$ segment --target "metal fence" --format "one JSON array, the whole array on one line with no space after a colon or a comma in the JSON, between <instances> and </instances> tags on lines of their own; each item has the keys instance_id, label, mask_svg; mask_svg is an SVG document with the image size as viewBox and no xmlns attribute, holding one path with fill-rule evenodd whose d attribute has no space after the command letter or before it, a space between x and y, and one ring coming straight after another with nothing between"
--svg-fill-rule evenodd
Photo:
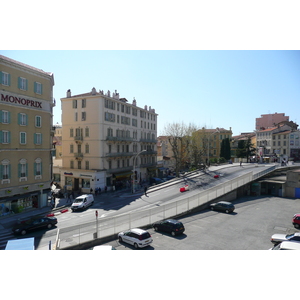
<instances>
[{"instance_id":1,"label":"metal fence","mask_svg":"<svg viewBox=\"0 0 300 300\"><path fill-rule=\"evenodd\" d=\"M157 205L153 207L142 209L128 213L126 213L111 217L97 218L93 221L60 230L59 239L59 248L62 249L91 241L96 238L102 238L115 235L120 232L131 228L147 226L159 220L177 216L188 212L193 209L198 207L234 190L274 170L276 166L273 166L253 175L252 171L237 178L223 182L216 186L202 191L196 194L185 193L178 200Z\"/></svg>"}]
</instances>

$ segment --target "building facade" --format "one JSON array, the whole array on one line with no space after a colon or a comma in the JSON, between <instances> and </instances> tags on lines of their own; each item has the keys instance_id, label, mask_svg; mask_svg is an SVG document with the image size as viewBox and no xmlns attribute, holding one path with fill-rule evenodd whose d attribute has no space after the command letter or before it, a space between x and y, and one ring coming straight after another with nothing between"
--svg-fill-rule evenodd
<instances>
[{"instance_id":1,"label":"building facade","mask_svg":"<svg viewBox=\"0 0 300 300\"><path fill-rule=\"evenodd\" d=\"M61 185L64 189L69 191L94 192L99 189L118 189L132 184L133 170L135 175L135 182L139 183L156 174L156 162L157 152L156 148L157 126L157 115L151 107L138 107L135 98L130 104L126 98L120 98L116 90L112 95L109 90L105 95L103 91L97 92L94 87L91 92L72 96L70 90L67 91L67 97L61 98L62 116L62 154Z\"/></svg>"},{"instance_id":2,"label":"building facade","mask_svg":"<svg viewBox=\"0 0 300 300\"><path fill-rule=\"evenodd\" d=\"M54 78L53 74L33 67L0 55L0 159L0 216L12 213L20 213L27 209L43 207L47 205L48 194L52 179L52 137L53 133L52 122L52 112L55 102L53 95Z\"/></svg>"},{"instance_id":3,"label":"building facade","mask_svg":"<svg viewBox=\"0 0 300 300\"><path fill-rule=\"evenodd\" d=\"M275 127L276 125L277 124L283 121L289 121L289 116L285 116L285 114L283 113L275 113L273 114L262 114L260 118L256 118L255 130L262 130Z\"/></svg>"}]
</instances>

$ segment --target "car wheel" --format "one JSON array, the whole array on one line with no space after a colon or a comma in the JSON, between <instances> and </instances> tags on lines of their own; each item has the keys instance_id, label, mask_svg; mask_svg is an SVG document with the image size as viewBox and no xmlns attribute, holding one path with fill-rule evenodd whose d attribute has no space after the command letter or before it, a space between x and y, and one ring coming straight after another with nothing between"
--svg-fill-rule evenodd
<instances>
[{"instance_id":1,"label":"car wheel","mask_svg":"<svg viewBox=\"0 0 300 300\"><path fill-rule=\"evenodd\" d=\"M134 243L135 250L136 249L138 249L139 248L137 243Z\"/></svg>"},{"instance_id":2,"label":"car wheel","mask_svg":"<svg viewBox=\"0 0 300 300\"><path fill-rule=\"evenodd\" d=\"M213 206L212 208L211 206L211 210L214 210Z\"/></svg>"},{"instance_id":3,"label":"car wheel","mask_svg":"<svg viewBox=\"0 0 300 300\"><path fill-rule=\"evenodd\" d=\"M121 243L123 241L121 237L119 237L119 242Z\"/></svg>"},{"instance_id":4,"label":"car wheel","mask_svg":"<svg viewBox=\"0 0 300 300\"><path fill-rule=\"evenodd\" d=\"M156 225L154 228L155 231L158 231L158 227Z\"/></svg>"},{"instance_id":5,"label":"car wheel","mask_svg":"<svg viewBox=\"0 0 300 300\"><path fill-rule=\"evenodd\" d=\"M225 210L225 211L228 215L229 211L229 210Z\"/></svg>"},{"instance_id":6,"label":"car wheel","mask_svg":"<svg viewBox=\"0 0 300 300\"><path fill-rule=\"evenodd\" d=\"M25 235L26 234L26 230L22 230L21 233L21 235Z\"/></svg>"},{"instance_id":7,"label":"car wheel","mask_svg":"<svg viewBox=\"0 0 300 300\"><path fill-rule=\"evenodd\" d=\"M175 236L175 232L173 230L171 233L172 236Z\"/></svg>"},{"instance_id":8,"label":"car wheel","mask_svg":"<svg viewBox=\"0 0 300 300\"><path fill-rule=\"evenodd\" d=\"M300 225L299 224L295 224L294 227L298 229L300 228Z\"/></svg>"},{"instance_id":9,"label":"car wheel","mask_svg":"<svg viewBox=\"0 0 300 300\"><path fill-rule=\"evenodd\" d=\"M52 224L48 224L47 227L48 229L52 228Z\"/></svg>"}]
</instances>

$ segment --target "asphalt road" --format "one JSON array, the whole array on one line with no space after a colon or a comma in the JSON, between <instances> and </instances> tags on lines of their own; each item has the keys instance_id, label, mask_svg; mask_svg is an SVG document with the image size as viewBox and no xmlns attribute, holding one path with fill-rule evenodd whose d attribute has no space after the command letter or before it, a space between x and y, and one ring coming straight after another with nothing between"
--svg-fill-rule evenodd
<instances>
[{"instance_id":1,"label":"asphalt road","mask_svg":"<svg viewBox=\"0 0 300 300\"><path fill-rule=\"evenodd\" d=\"M141 249L142 251L147 250L266 250L272 247L270 237L275 233L292 233L297 231L293 226L291 221L294 214L300 211L300 200L274 197L244 197L233 202L236 208L232 214L229 214L207 210L179 219L184 225L186 230L182 235L175 237L165 233L155 232L152 228L149 231L153 239L151 246ZM118 242L118 239L107 243L112 245L118 250L131 250L135 248L127 244Z\"/></svg>"}]
</instances>

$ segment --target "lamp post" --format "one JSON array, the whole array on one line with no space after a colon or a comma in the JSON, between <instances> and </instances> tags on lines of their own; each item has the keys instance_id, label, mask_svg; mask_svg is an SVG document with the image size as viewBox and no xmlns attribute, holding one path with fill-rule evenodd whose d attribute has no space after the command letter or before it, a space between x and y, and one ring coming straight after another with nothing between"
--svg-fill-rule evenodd
<instances>
[{"instance_id":1,"label":"lamp post","mask_svg":"<svg viewBox=\"0 0 300 300\"><path fill-rule=\"evenodd\" d=\"M136 159L138 156L139 155L144 152L146 152L145 148L144 150L143 150L136 154L133 160L133 169L132 173L133 171L132 178L132 193L136 192L135 191L135 167Z\"/></svg>"},{"instance_id":2,"label":"lamp post","mask_svg":"<svg viewBox=\"0 0 300 300\"><path fill-rule=\"evenodd\" d=\"M218 126L215 131L210 134L208 140L208 168L210 164L209 160L210 152L210 139L212 135L218 132L220 132Z\"/></svg>"}]
</instances>

